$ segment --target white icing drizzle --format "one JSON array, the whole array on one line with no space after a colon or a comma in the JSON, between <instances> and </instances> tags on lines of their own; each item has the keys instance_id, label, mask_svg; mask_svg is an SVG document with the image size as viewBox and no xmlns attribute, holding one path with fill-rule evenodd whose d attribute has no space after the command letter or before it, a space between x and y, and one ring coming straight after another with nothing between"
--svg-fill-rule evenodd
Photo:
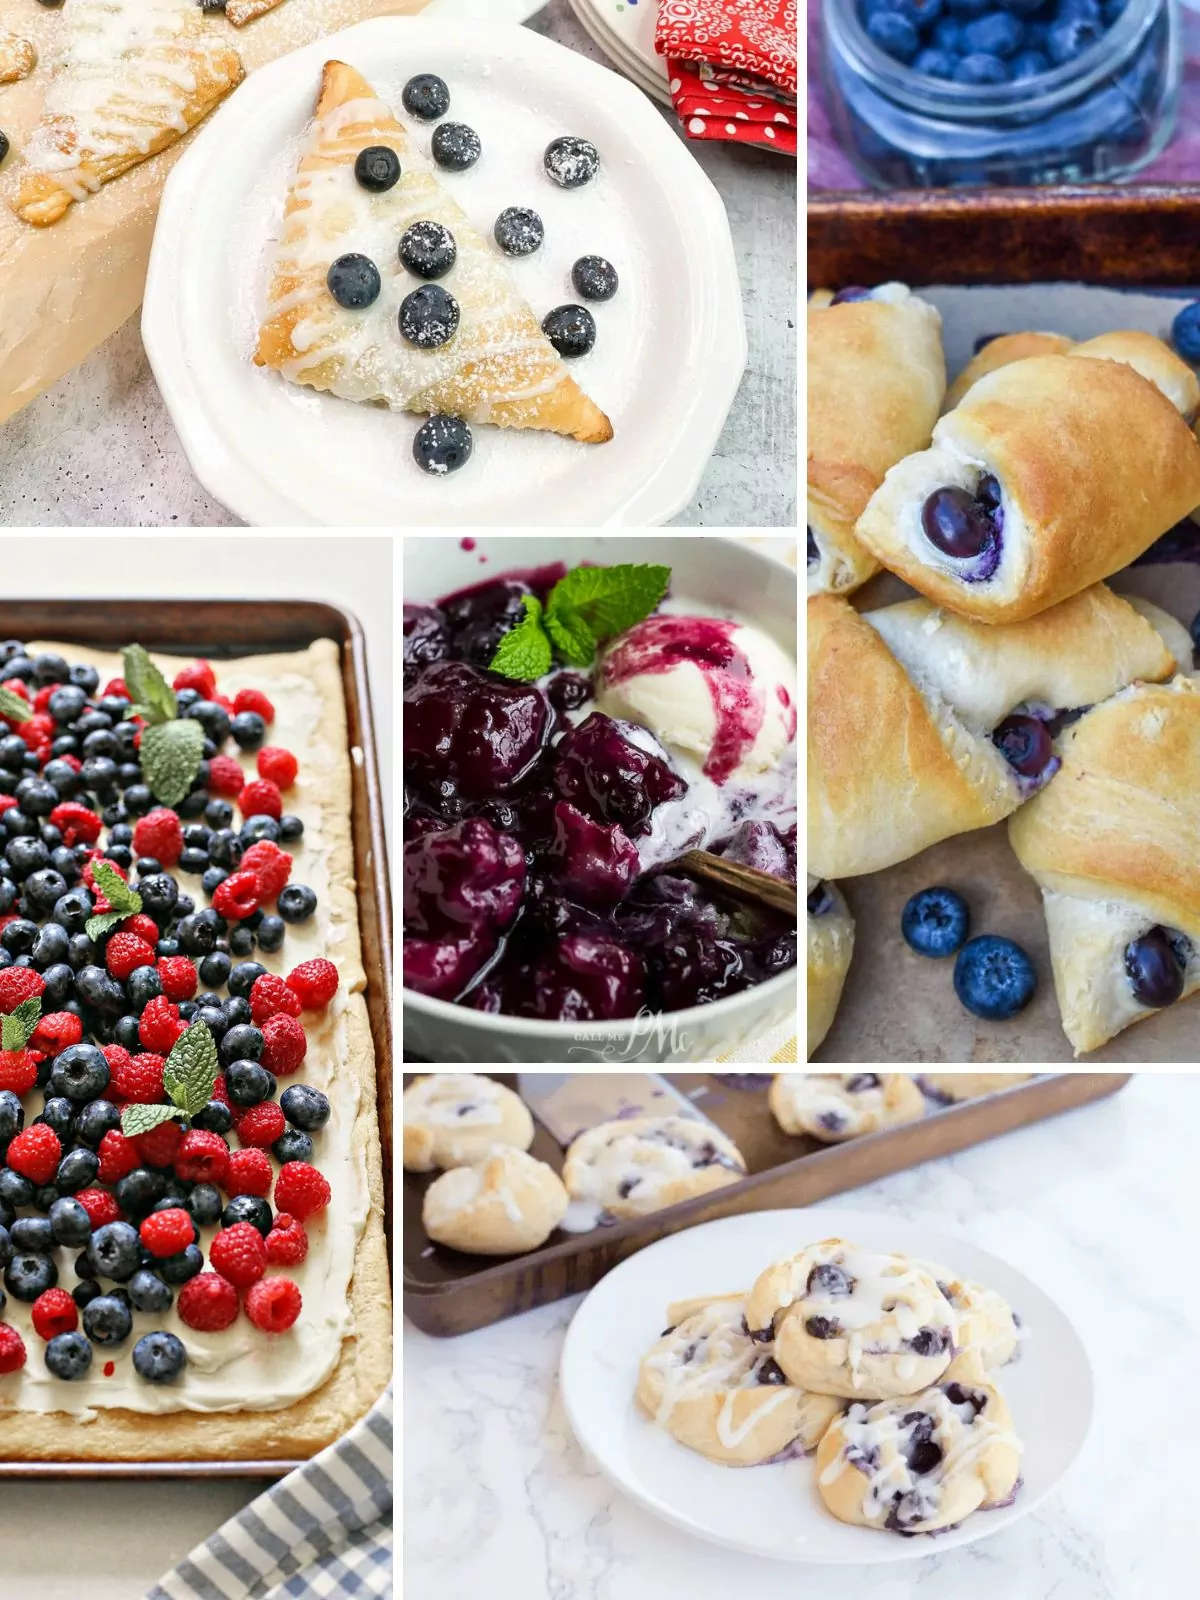
<instances>
[{"instance_id":1,"label":"white icing drizzle","mask_svg":"<svg viewBox=\"0 0 1200 1600\"><path fill-rule=\"evenodd\" d=\"M837 1117L836 1132L841 1133L860 1132L873 1125L882 1117L885 1107L885 1085L881 1077L873 1087L851 1091L848 1085L854 1081L853 1075L841 1076L810 1074L782 1074L781 1078L796 1121L819 1122L823 1116Z\"/></svg>"},{"instance_id":2,"label":"white icing drizzle","mask_svg":"<svg viewBox=\"0 0 1200 1600\"><path fill-rule=\"evenodd\" d=\"M654 1421L665 1428L679 1403L708 1394L725 1393L716 1424L717 1437L729 1449L740 1447L762 1420L797 1392L788 1386L760 1386L758 1376L771 1358L770 1352L750 1339L742 1330L743 1299L719 1300L690 1315L673 1330L663 1349L646 1357L646 1366L662 1377L662 1396ZM736 1426L733 1412L738 1392L761 1387L762 1401Z\"/></svg>"},{"instance_id":3,"label":"white icing drizzle","mask_svg":"<svg viewBox=\"0 0 1200 1600\"><path fill-rule=\"evenodd\" d=\"M712 1145L730 1170L744 1171L744 1164L736 1148L719 1130L691 1118L669 1116L604 1123L580 1136L568 1151L571 1198L606 1205L627 1197L649 1206L667 1185L692 1175L704 1164L696 1160L705 1146Z\"/></svg>"},{"instance_id":4,"label":"white icing drizzle","mask_svg":"<svg viewBox=\"0 0 1200 1600\"><path fill-rule=\"evenodd\" d=\"M405 1118L409 1123L466 1128L498 1125L502 1119L501 1103L503 1086L479 1074L439 1074L427 1077L411 1085L404 1093L403 1104Z\"/></svg>"}]
</instances>

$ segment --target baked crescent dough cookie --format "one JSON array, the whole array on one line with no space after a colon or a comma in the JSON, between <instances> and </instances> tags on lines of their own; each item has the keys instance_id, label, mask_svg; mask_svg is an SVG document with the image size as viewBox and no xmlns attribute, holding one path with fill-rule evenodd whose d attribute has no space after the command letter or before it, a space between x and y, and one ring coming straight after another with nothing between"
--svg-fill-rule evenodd
<instances>
[{"instance_id":1,"label":"baked crescent dough cookie","mask_svg":"<svg viewBox=\"0 0 1200 1600\"><path fill-rule=\"evenodd\" d=\"M784 1132L794 1135L807 1135L826 1143L834 1143L922 1119L925 1113L925 1101L913 1078L907 1075L863 1073L843 1076L819 1074L780 1074L775 1077L768 1096L771 1111Z\"/></svg>"},{"instance_id":2,"label":"baked crescent dough cookie","mask_svg":"<svg viewBox=\"0 0 1200 1600\"><path fill-rule=\"evenodd\" d=\"M832 1424L817 1448L817 1486L827 1508L842 1522L907 1534L930 1533L956 1525L976 1510L1010 1504L1019 1486L1020 1445L1004 1398L991 1386L950 1381L916 1394L868 1406L856 1404Z\"/></svg>"},{"instance_id":3,"label":"baked crescent dough cookie","mask_svg":"<svg viewBox=\"0 0 1200 1600\"><path fill-rule=\"evenodd\" d=\"M503 1145L527 1151L533 1139L534 1125L528 1109L514 1092L492 1079L480 1075L447 1073L418 1078L402 1094L404 1168L421 1172L474 1164L489 1153L492 1146Z\"/></svg>"},{"instance_id":4,"label":"baked crescent dough cookie","mask_svg":"<svg viewBox=\"0 0 1200 1600\"><path fill-rule=\"evenodd\" d=\"M1031 1073L943 1073L939 1074L922 1074L920 1082L936 1098L953 1102L959 1102L995 1093L1032 1079L1036 1075Z\"/></svg>"},{"instance_id":5,"label":"baked crescent dough cookie","mask_svg":"<svg viewBox=\"0 0 1200 1600\"><path fill-rule=\"evenodd\" d=\"M573 1200L593 1203L614 1217L625 1218L647 1214L736 1182L746 1175L746 1163L734 1142L710 1124L683 1116L645 1116L605 1122L577 1136L567 1151L562 1177Z\"/></svg>"},{"instance_id":6,"label":"baked crescent dough cookie","mask_svg":"<svg viewBox=\"0 0 1200 1600\"><path fill-rule=\"evenodd\" d=\"M765 1341L773 1335L775 1358L793 1384L816 1392L853 1398L882 1399L915 1392L937 1382L955 1355L958 1315L929 1269L900 1255L873 1254L839 1239L828 1239L766 1269L754 1283L747 1301L747 1323L753 1337Z\"/></svg>"},{"instance_id":7,"label":"baked crescent dough cookie","mask_svg":"<svg viewBox=\"0 0 1200 1600\"><path fill-rule=\"evenodd\" d=\"M699 1298L674 1304L667 1311L668 1327L640 1363L636 1399L643 1412L687 1447L722 1465L747 1466L811 1452L842 1406L829 1396L810 1394L790 1384L767 1349L751 1340L745 1329L743 1294Z\"/></svg>"},{"instance_id":8,"label":"baked crescent dough cookie","mask_svg":"<svg viewBox=\"0 0 1200 1600\"><path fill-rule=\"evenodd\" d=\"M969 1380L980 1379L1015 1359L1021 1337L1020 1321L1005 1298L999 1292L953 1274L948 1269L930 1264L940 1288L956 1311L958 1318L955 1359L947 1370L947 1376Z\"/></svg>"},{"instance_id":9,"label":"baked crescent dough cookie","mask_svg":"<svg viewBox=\"0 0 1200 1600\"><path fill-rule=\"evenodd\" d=\"M424 1196L422 1218L428 1237L455 1250L484 1255L513 1255L539 1248L561 1222L570 1200L560 1177L545 1163L516 1148L498 1148L481 1161L444 1172L429 1187Z\"/></svg>"}]
</instances>

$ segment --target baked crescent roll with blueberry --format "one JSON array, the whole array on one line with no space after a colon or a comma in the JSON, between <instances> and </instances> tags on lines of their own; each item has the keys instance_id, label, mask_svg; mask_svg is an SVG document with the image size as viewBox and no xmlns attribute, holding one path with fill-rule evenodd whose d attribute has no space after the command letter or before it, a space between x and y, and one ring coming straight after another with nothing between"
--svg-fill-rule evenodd
<instances>
[{"instance_id":1,"label":"baked crescent roll with blueberry","mask_svg":"<svg viewBox=\"0 0 1200 1600\"><path fill-rule=\"evenodd\" d=\"M1017 857L1042 890L1056 991L1065 1032L1077 1055L1095 1050L1125 1028L1200 990L1200 684L1182 675L1165 684L1132 686L1092 711L1066 732L1059 744L1062 767L1056 781L1010 821L1010 838Z\"/></svg>"},{"instance_id":2,"label":"baked crescent roll with blueberry","mask_svg":"<svg viewBox=\"0 0 1200 1600\"><path fill-rule=\"evenodd\" d=\"M1065 716L1104 700L1137 679L1165 679L1175 671L1176 661L1152 621L1157 609L1143 604L1143 615L1102 584L1026 621L995 629L916 599L860 615L839 596L815 596L808 603L808 869L822 879L861 875L903 861L938 841L1004 819L1047 783L1060 766L1053 739Z\"/></svg>"},{"instance_id":3,"label":"baked crescent roll with blueberry","mask_svg":"<svg viewBox=\"0 0 1200 1600\"><path fill-rule=\"evenodd\" d=\"M952 410L981 377L1012 363L1036 355L1060 354L1125 362L1158 387L1187 421L1192 422L1200 405L1200 382L1192 369L1162 340L1141 330L1115 330L1078 344L1065 335L1031 332L1002 335L988 341L949 387L942 410Z\"/></svg>"},{"instance_id":4,"label":"baked crescent roll with blueberry","mask_svg":"<svg viewBox=\"0 0 1200 1600\"><path fill-rule=\"evenodd\" d=\"M939 312L900 284L884 284L872 290L817 291L810 299L807 324L808 422L807 496L809 593L849 593L878 571L878 562L857 543L853 530L857 519L892 465L928 445L946 384Z\"/></svg>"},{"instance_id":5,"label":"baked crescent roll with blueberry","mask_svg":"<svg viewBox=\"0 0 1200 1600\"><path fill-rule=\"evenodd\" d=\"M977 347L971 361L958 374L947 390L942 407L943 412L952 411L975 384L990 373L1013 363L1034 356L1070 353L1075 343L1069 336L1042 331L1022 331L993 337Z\"/></svg>"},{"instance_id":6,"label":"baked crescent roll with blueberry","mask_svg":"<svg viewBox=\"0 0 1200 1600\"><path fill-rule=\"evenodd\" d=\"M932 600L988 624L1025 620L1126 566L1200 501L1200 446L1183 417L1159 389L1123 360L1051 355L1014 362L978 381L958 406L937 422L931 448L909 457L890 470L855 526L858 538L879 561Z\"/></svg>"},{"instance_id":7,"label":"baked crescent roll with blueberry","mask_svg":"<svg viewBox=\"0 0 1200 1600\"><path fill-rule=\"evenodd\" d=\"M810 1059L823 1041L833 1023L853 954L854 922L844 899L836 885L810 876L808 880L807 913L807 1041L806 1060Z\"/></svg>"}]
</instances>

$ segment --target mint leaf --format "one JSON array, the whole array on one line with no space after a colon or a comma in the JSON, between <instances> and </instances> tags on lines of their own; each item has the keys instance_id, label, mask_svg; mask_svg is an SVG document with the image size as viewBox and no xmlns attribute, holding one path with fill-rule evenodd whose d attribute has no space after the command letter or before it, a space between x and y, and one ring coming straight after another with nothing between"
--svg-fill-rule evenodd
<instances>
[{"instance_id":1,"label":"mint leaf","mask_svg":"<svg viewBox=\"0 0 1200 1600\"><path fill-rule=\"evenodd\" d=\"M593 662L597 645L596 638L587 622L569 606L561 605L556 611L547 614L545 621L546 627L561 657L568 665L579 668L588 668Z\"/></svg>"},{"instance_id":2,"label":"mint leaf","mask_svg":"<svg viewBox=\"0 0 1200 1600\"><path fill-rule=\"evenodd\" d=\"M41 999L35 996L20 1003L11 1014L4 1015L0 1022L0 1048L6 1051L24 1049L38 1025L41 1011Z\"/></svg>"},{"instance_id":3,"label":"mint leaf","mask_svg":"<svg viewBox=\"0 0 1200 1600\"><path fill-rule=\"evenodd\" d=\"M89 939L96 942L126 919L127 914L118 910L94 915L88 919L85 925L85 930Z\"/></svg>"},{"instance_id":4,"label":"mint leaf","mask_svg":"<svg viewBox=\"0 0 1200 1600\"><path fill-rule=\"evenodd\" d=\"M553 638L556 619L576 638L582 638L573 619L577 618L589 628L597 644L634 626L653 612L665 594L671 575L670 567L644 564L624 564L608 567L578 567L568 572L553 588L547 602L547 627ZM590 665L591 655L585 662L575 661L574 665Z\"/></svg>"},{"instance_id":5,"label":"mint leaf","mask_svg":"<svg viewBox=\"0 0 1200 1600\"><path fill-rule=\"evenodd\" d=\"M199 1021L186 1030L175 1043L164 1066L164 1086L173 1103L188 1117L196 1115L211 1098L219 1070L217 1049L210 1030Z\"/></svg>"},{"instance_id":6,"label":"mint leaf","mask_svg":"<svg viewBox=\"0 0 1200 1600\"><path fill-rule=\"evenodd\" d=\"M100 858L92 862L92 877L98 889L102 892L114 911L126 916L137 914L142 908L141 895L126 882L111 863Z\"/></svg>"},{"instance_id":7,"label":"mint leaf","mask_svg":"<svg viewBox=\"0 0 1200 1600\"><path fill-rule=\"evenodd\" d=\"M503 637L490 663L490 669L512 679L531 682L547 673L552 665L551 643L542 626L542 608L540 600L535 595L525 595L524 599L525 617Z\"/></svg>"},{"instance_id":8,"label":"mint leaf","mask_svg":"<svg viewBox=\"0 0 1200 1600\"><path fill-rule=\"evenodd\" d=\"M174 719L146 727L142 732L139 753L143 776L156 798L167 806L174 806L187 795L201 764L205 736L202 725L194 719Z\"/></svg>"},{"instance_id":9,"label":"mint leaf","mask_svg":"<svg viewBox=\"0 0 1200 1600\"><path fill-rule=\"evenodd\" d=\"M21 723L27 721L33 713L32 705L14 691L0 686L0 716Z\"/></svg>"},{"instance_id":10,"label":"mint leaf","mask_svg":"<svg viewBox=\"0 0 1200 1600\"><path fill-rule=\"evenodd\" d=\"M166 1122L181 1115L180 1108L174 1105L138 1103L128 1106L123 1110L121 1118L121 1128L124 1135L131 1138L149 1132Z\"/></svg>"},{"instance_id":11,"label":"mint leaf","mask_svg":"<svg viewBox=\"0 0 1200 1600\"><path fill-rule=\"evenodd\" d=\"M135 714L142 715L149 723L163 723L176 718L178 711L176 695L144 648L138 644L132 644L123 651L123 678L137 709L125 713L126 717Z\"/></svg>"}]
</instances>

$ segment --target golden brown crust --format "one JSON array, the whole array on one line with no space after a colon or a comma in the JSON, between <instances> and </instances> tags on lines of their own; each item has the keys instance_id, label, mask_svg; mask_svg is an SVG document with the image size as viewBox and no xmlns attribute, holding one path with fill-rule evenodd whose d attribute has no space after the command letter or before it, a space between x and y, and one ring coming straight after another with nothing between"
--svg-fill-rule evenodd
<instances>
[{"instance_id":1,"label":"golden brown crust","mask_svg":"<svg viewBox=\"0 0 1200 1600\"><path fill-rule=\"evenodd\" d=\"M834 900L833 908L819 915L807 914L807 969L806 992L807 1026L806 1061L817 1051L833 1023L853 954L854 940L854 923L844 899L833 883L826 885ZM809 877L810 891L818 880Z\"/></svg>"},{"instance_id":2,"label":"golden brown crust","mask_svg":"<svg viewBox=\"0 0 1200 1600\"><path fill-rule=\"evenodd\" d=\"M953 410L977 381L991 373L1016 361L1039 355L1065 354L1072 350L1074 341L1067 336L1049 332L1025 331L1002 335L988 342L959 373L947 390L942 407L943 412Z\"/></svg>"},{"instance_id":3,"label":"golden brown crust","mask_svg":"<svg viewBox=\"0 0 1200 1600\"><path fill-rule=\"evenodd\" d=\"M1100 359L1122 362L1131 367L1159 389L1186 420L1191 421L1200 403L1200 384L1193 370L1163 340L1141 330L1113 330L1074 346L1070 353L1075 358Z\"/></svg>"}]
</instances>

